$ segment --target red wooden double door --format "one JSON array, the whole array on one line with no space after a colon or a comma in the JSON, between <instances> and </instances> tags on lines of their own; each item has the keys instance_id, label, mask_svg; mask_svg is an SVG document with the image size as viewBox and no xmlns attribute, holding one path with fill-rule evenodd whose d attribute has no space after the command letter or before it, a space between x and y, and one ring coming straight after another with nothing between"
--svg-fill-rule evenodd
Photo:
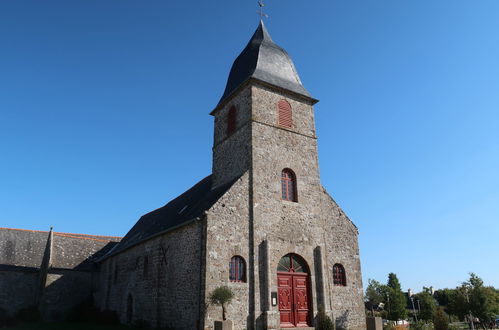
<instances>
[{"instance_id":1,"label":"red wooden double door","mask_svg":"<svg viewBox=\"0 0 499 330\"><path fill-rule=\"evenodd\" d=\"M297 267L298 261L302 261L295 255L286 255L283 259L287 257L291 260L285 262L285 267L279 267L277 272L278 280L278 293L280 317L280 323L281 327L307 327L310 325L309 296L309 275L305 268ZM279 266L282 266L281 261Z\"/></svg>"}]
</instances>

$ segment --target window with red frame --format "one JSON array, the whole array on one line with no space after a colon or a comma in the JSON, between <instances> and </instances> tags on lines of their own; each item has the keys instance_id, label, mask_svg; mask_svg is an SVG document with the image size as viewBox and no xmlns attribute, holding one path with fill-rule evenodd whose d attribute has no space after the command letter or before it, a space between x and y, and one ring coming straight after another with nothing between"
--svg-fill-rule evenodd
<instances>
[{"instance_id":1,"label":"window with red frame","mask_svg":"<svg viewBox=\"0 0 499 330\"><path fill-rule=\"evenodd\" d=\"M296 182L296 178L293 172L289 169L284 169L282 172L281 178L282 192L282 199L285 200L290 201L297 202Z\"/></svg>"},{"instance_id":2,"label":"window with red frame","mask_svg":"<svg viewBox=\"0 0 499 330\"><path fill-rule=\"evenodd\" d=\"M291 106L288 101L284 100L280 100L278 103L278 122L279 126L290 128L293 126L292 114L292 110Z\"/></svg>"},{"instance_id":3,"label":"window with red frame","mask_svg":"<svg viewBox=\"0 0 499 330\"><path fill-rule=\"evenodd\" d=\"M345 271L344 267L340 264L335 264L333 267L333 281L335 286L346 286L346 278Z\"/></svg>"},{"instance_id":4,"label":"window with red frame","mask_svg":"<svg viewBox=\"0 0 499 330\"><path fill-rule=\"evenodd\" d=\"M228 136L232 135L235 131L236 127L236 110L235 106L233 106L229 109L227 117L227 136Z\"/></svg>"},{"instance_id":5,"label":"window with red frame","mask_svg":"<svg viewBox=\"0 0 499 330\"><path fill-rule=\"evenodd\" d=\"M235 256L231 258L231 259L229 267L230 267L230 271L229 278L231 282L246 282L246 277L245 262L243 258L239 256Z\"/></svg>"}]
</instances>

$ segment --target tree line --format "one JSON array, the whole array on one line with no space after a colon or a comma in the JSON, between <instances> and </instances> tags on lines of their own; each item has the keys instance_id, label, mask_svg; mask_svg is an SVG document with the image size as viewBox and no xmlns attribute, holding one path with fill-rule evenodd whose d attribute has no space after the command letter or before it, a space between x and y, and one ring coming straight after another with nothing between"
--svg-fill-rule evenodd
<instances>
[{"instance_id":1,"label":"tree line","mask_svg":"<svg viewBox=\"0 0 499 330\"><path fill-rule=\"evenodd\" d=\"M439 322L448 324L450 320L473 322L485 329L495 326L495 321L499 316L499 290L491 286L484 285L483 280L471 272L469 279L454 289L441 289L434 291L430 288L424 287L422 291L413 295L403 292L396 274L390 272L386 285L370 278L365 294L365 306L369 313L392 321L411 319L412 321L433 322L436 329Z\"/></svg>"}]
</instances>

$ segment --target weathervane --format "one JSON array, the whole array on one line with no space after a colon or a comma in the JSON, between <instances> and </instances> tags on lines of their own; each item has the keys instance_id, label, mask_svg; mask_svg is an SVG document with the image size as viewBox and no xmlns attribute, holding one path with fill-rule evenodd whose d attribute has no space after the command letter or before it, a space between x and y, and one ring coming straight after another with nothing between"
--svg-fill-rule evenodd
<instances>
[{"instance_id":1,"label":"weathervane","mask_svg":"<svg viewBox=\"0 0 499 330\"><path fill-rule=\"evenodd\" d=\"M258 3L258 4L260 8L260 10L256 12L260 15L261 19L262 21L264 17L266 18L270 17L266 14L265 15L263 8L265 5L263 1L264 0L259 0Z\"/></svg>"}]
</instances>

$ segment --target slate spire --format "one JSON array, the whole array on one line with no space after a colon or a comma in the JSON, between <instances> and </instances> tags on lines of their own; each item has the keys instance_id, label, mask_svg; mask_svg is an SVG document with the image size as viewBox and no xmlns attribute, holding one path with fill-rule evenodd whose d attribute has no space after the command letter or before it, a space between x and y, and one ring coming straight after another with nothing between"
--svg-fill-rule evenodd
<instances>
[{"instance_id":1,"label":"slate spire","mask_svg":"<svg viewBox=\"0 0 499 330\"><path fill-rule=\"evenodd\" d=\"M292 92L306 97L312 99L311 95L308 92L303 86L297 72L293 62L287 52L273 41L262 20L261 20L255 32L247 45L234 62L231 69L225 90L219 102L219 105L235 91L239 87L249 79L254 79Z\"/></svg>"}]
</instances>

